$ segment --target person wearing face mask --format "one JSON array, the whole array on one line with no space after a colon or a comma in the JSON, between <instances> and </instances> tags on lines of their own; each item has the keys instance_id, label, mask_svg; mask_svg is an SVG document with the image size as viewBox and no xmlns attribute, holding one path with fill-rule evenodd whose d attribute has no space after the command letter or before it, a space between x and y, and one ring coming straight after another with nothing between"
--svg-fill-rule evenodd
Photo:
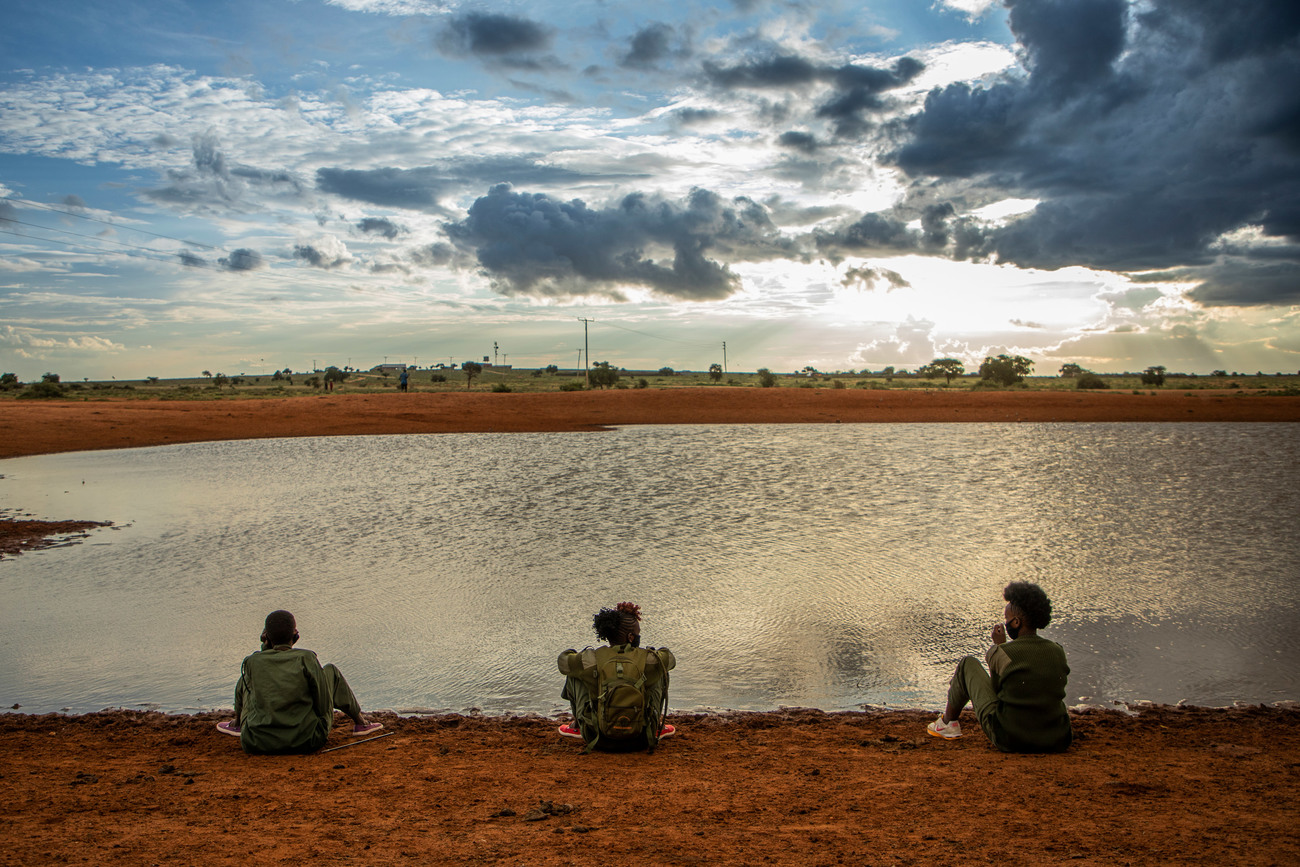
<instances>
[{"instance_id":1,"label":"person wearing face mask","mask_svg":"<svg viewBox=\"0 0 1300 867\"><path fill-rule=\"evenodd\" d=\"M1036 634L1051 621L1051 603L1040 586L1027 582L1013 582L1004 589L1004 622L992 628L992 645L985 654L988 673L974 656L962 658L950 683L946 707L941 716L926 727L929 735L947 739L960 738L962 733L959 717L967 703L971 703L981 728L994 746L1005 752L1061 752L1072 743L1072 729L1064 701L1069 669L1063 647Z\"/></svg>"},{"instance_id":2,"label":"person wearing face mask","mask_svg":"<svg viewBox=\"0 0 1300 867\"><path fill-rule=\"evenodd\" d=\"M593 618L594 632L608 646L564 651L558 658L559 671L566 676L561 697L570 701L574 722L559 726L559 734L586 741L588 751L599 745L607 749L653 749L658 741L675 734L675 726L662 724L667 709L669 673L675 666L675 657L668 648L640 647L640 606L625 601L614 608L602 608Z\"/></svg>"}]
</instances>

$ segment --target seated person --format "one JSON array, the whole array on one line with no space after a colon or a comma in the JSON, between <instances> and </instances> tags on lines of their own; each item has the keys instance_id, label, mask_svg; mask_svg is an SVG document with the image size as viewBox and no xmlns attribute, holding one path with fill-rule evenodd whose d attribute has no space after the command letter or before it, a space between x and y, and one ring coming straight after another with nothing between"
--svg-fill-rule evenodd
<instances>
[{"instance_id":1,"label":"seated person","mask_svg":"<svg viewBox=\"0 0 1300 867\"><path fill-rule=\"evenodd\" d=\"M980 726L994 746L1006 752L1057 752L1066 750L1072 742L1072 730L1064 699L1069 669L1062 646L1037 635L1037 630L1046 627L1051 619L1051 603L1040 586L1026 582L1013 582L1004 589L1004 623L999 623L992 629L992 645L985 654L989 669L987 674L973 656L962 658L950 683L945 711L926 728L930 735L950 739L962 736L959 718L967 702L971 702Z\"/></svg>"},{"instance_id":2,"label":"seated person","mask_svg":"<svg viewBox=\"0 0 1300 867\"><path fill-rule=\"evenodd\" d=\"M567 676L561 697L570 700L574 722L559 727L560 734L585 740L589 751L598 744L607 749L653 749L658 740L675 734L675 726L663 724L668 699L669 671L675 667L675 656L666 648L640 648L640 606L623 601L614 608L601 609L592 619L596 636L609 645L595 649L588 647L580 652L570 649L561 654L558 661L560 672Z\"/></svg>"},{"instance_id":3,"label":"seated person","mask_svg":"<svg viewBox=\"0 0 1300 867\"><path fill-rule=\"evenodd\" d=\"M220 722L217 727L223 733L238 736L245 751L252 754L311 753L324 746L333 725L335 708L341 710L353 720L353 736L368 735L383 728L382 723L367 723L362 715L358 701L339 670L332 664L321 665L313 651L292 648L299 638L293 614L278 609L266 617L261 650L243 659L235 696L235 720Z\"/></svg>"}]
</instances>

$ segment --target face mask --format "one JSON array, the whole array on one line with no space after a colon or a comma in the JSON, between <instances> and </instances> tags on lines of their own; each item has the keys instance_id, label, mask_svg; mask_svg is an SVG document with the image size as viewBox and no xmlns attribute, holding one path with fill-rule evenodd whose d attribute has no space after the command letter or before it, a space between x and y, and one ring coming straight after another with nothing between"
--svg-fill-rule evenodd
<instances>
[{"instance_id":1,"label":"face mask","mask_svg":"<svg viewBox=\"0 0 1300 867\"><path fill-rule=\"evenodd\" d=\"M1009 622L1005 622L1004 626L1007 636L1014 641L1018 636L1020 630L1018 626L1014 626Z\"/></svg>"}]
</instances>

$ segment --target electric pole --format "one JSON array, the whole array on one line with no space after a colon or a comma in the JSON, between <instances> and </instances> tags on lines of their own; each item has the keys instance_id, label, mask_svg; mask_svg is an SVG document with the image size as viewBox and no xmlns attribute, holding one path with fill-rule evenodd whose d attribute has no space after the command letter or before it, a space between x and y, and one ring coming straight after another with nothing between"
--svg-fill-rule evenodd
<instances>
[{"instance_id":1,"label":"electric pole","mask_svg":"<svg viewBox=\"0 0 1300 867\"><path fill-rule=\"evenodd\" d=\"M579 320L583 322L584 326L584 349L586 353L586 358L585 375L587 388L590 389L590 363L588 333L588 323L594 321L586 318L579 317Z\"/></svg>"},{"instance_id":2,"label":"electric pole","mask_svg":"<svg viewBox=\"0 0 1300 867\"><path fill-rule=\"evenodd\" d=\"M499 349L498 344L495 340L493 346L494 347L493 354L494 363L493 366L497 366L498 354Z\"/></svg>"},{"instance_id":3,"label":"electric pole","mask_svg":"<svg viewBox=\"0 0 1300 867\"><path fill-rule=\"evenodd\" d=\"M724 376L727 372L726 344L725 341L722 342L723 360L723 368Z\"/></svg>"}]
</instances>

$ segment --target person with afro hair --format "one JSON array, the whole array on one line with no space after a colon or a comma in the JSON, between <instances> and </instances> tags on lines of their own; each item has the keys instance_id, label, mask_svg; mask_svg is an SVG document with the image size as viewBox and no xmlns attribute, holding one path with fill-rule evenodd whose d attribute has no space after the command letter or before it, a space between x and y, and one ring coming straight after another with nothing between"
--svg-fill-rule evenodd
<instances>
[{"instance_id":1,"label":"person with afro hair","mask_svg":"<svg viewBox=\"0 0 1300 867\"><path fill-rule=\"evenodd\" d=\"M1039 753L1064 751L1072 743L1072 729L1064 701L1069 670L1063 647L1036 634L1050 623L1052 611L1048 597L1037 584L1014 581L1004 589L1004 622L992 627L992 645L985 654L988 673L974 656L963 657L951 681L945 711L926 728L932 736L948 739L961 737L960 715L968 702L972 704L977 720L991 743L1001 751Z\"/></svg>"},{"instance_id":2,"label":"person with afro hair","mask_svg":"<svg viewBox=\"0 0 1300 867\"><path fill-rule=\"evenodd\" d=\"M675 727L662 722L667 710L669 673L675 666L675 657L668 648L640 647L641 629L641 606L624 601L613 608L603 608L593 617L593 628L597 637L608 646L563 651L558 658L559 671L566 676L561 698L569 700L574 722L559 726L559 734L586 741L588 751L598 745L606 749L653 749L657 741L675 734ZM641 720L626 732L614 731L619 727L610 721L621 700L608 690L609 672L639 672L634 688L641 692ZM634 711L626 716L630 725L637 719Z\"/></svg>"}]
</instances>

